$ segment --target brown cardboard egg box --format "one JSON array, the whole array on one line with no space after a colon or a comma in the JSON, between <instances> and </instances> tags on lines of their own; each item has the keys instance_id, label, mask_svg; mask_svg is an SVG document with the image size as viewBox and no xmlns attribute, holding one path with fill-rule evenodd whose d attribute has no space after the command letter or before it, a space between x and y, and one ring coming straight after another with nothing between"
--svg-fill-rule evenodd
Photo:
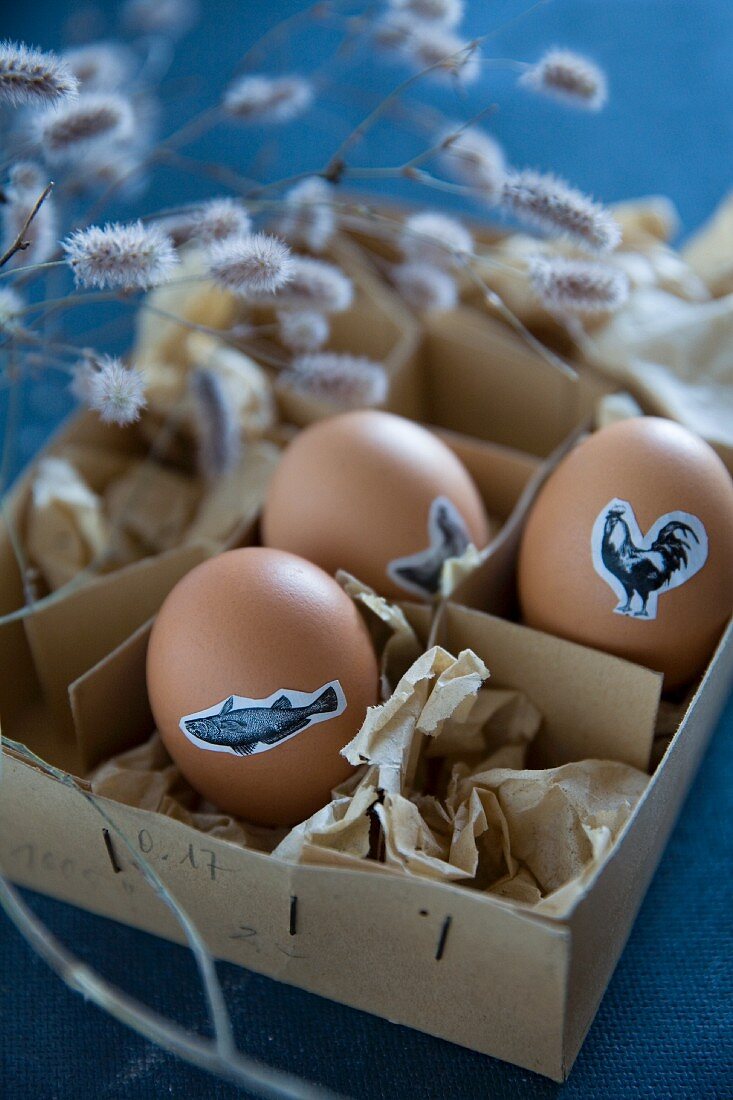
<instances>
[{"instance_id":1,"label":"brown cardboard egg box","mask_svg":"<svg viewBox=\"0 0 733 1100\"><path fill-rule=\"evenodd\" d=\"M215 956L562 1080L582 1044L726 695L733 665L733 638L730 629L684 707L664 756L618 842L570 908L547 915L490 894L388 872L373 861L356 870L328 865L295 865L201 834L180 820L102 799L102 810L130 843L117 842L112 866L98 810L77 791L21 752L7 752L0 801L2 867L18 882L177 941L184 937L168 912L145 886L131 853L145 854L200 928ZM391 344L389 408L432 425L465 462L495 520L495 535L477 567L435 618L421 605L404 608L424 644L439 642L452 652L469 647L491 668L494 684L525 691L545 715L535 763L549 765L595 754L646 768L653 743L661 677L625 661L530 630L515 621L514 568L524 515L543 480L583 427L607 386L584 371L576 382L554 371L505 325L467 306L433 320L419 330L365 269L360 284L370 287L359 329L341 334L348 349L385 339ZM229 543L204 537L65 591L0 627L0 713L3 735L82 781L96 763L145 739L153 727L143 675L150 618L181 574L226 544L244 544L256 536L252 515ZM135 431L109 430L86 414L68 423L52 445L106 449L111 467L142 446ZM24 603L23 580L6 530L0 530L0 614L16 612ZM18 517L28 490L27 476L9 502ZM300 424L325 414L322 407L294 413ZM291 925L292 899L298 899L297 930Z\"/></svg>"}]
</instances>

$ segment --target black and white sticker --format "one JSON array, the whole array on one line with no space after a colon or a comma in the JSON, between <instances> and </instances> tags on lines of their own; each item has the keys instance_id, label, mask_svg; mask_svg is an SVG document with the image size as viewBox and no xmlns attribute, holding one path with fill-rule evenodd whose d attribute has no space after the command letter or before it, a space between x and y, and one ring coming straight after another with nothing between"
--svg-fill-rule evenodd
<instances>
[{"instance_id":1,"label":"black and white sticker","mask_svg":"<svg viewBox=\"0 0 733 1100\"><path fill-rule=\"evenodd\" d=\"M263 699L255 699L234 695L208 708L182 717L178 725L184 734L197 747L217 752L226 752L241 756L249 756L264 752L288 740L312 725L329 720L342 714L347 706L346 698L338 680L334 680L311 692L282 689Z\"/></svg>"},{"instance_id":2,"label":"black and white sticker","mask_svg":"<svg viewBox=\"0 0 733 1100\"><path fill-rule=\"evenodd\" d=\"M435 595L439 589L443 565L448 559L459 557L465 552L470 543L470 537L465 521L453 503L447 497L434 498L430 506L427 529L429 544L427 548L414 554L394 560L387 565L387 574L393 582L406 590L422 597Z\"/></svg>"},{"instance_id":3,"label":"black and white sticker","mask_svg":"<svg viewBox=\"0 0 733 1100\"><path fill-rule=\"evenodd\" d=\"M619 600L614 613L644 620L656 619L659 597L686 582L704 566L708 555L708 541L705 527L698 517L682 511L676 511L660 516L645 534L640 531L631 503L614 497L599 513L592 530L591 546L594 569L612 589Z\"/></svg>"}]
</instances>

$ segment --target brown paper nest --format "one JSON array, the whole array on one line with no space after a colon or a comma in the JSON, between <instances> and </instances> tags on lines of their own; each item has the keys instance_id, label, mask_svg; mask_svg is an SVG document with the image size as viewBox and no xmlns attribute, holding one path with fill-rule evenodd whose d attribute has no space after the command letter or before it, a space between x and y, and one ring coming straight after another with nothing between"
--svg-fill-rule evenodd
<instances>
[{"instance_id":1,"label":"brown paper nest","mask_svg":"<svg viewBox=\"0 0 733 1100\"><path fill-rule=\"evenodd\" d=\"M454 655L437 645L421 653L422 647L402 611L344 574L339 579L362 608L381 644L384 702L368 711L360 731L342 752L359 770L331 794L333 800L306 821L289 830L254 827L203 804L168 757L157 732L143 744L104 763L89 778L95 794L173 817L215 837L292 862L329 864L425 877L459 884L546 911L566 906L583 888L608 853L646 787L648 775L619 761L585 760L539 771L526 766L527 756L543 718L523 692L488 687L489 669L470 649ZM382 839L374 845L374 817L379 823Z\"/></svg>"}]
</instances>

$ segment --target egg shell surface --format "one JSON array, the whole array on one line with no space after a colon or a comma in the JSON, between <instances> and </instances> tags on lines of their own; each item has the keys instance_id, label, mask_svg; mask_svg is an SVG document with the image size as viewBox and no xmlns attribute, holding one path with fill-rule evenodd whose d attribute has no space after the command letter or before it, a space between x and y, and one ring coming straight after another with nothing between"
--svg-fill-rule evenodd
<instances>
[{"instance_id":1,"label":"egg shell surface","mask_svg":"<svg viewBox=\"0 0 733 1100\"><path fill-rule=\"evenodd\" d=\"M263 543L300 555L332 574L342 568L390 599L431 598L435 593L443 559L463 551L469 540L480 550L489 540L489 525L481 497L467 470L446 444L426 429L402 417L375 410L360 410L320 420L299 434L288 447L271 481L262 521Z\"/></svg>"},{"instance_id":2,"label":"egg shell surface","mask_svg":"<svg viewBox=\"0 0 733 1100\"><path fill-rule=\"evenodd\" d=\"M330 800L330 791L354 770L339 751L359 730L369 706L378 703L378 665L369 634L355 605L338 584L318 567L291 554L264 548L228 550L191 570L168 595L155 620L147 653L147 682L152 711L166 749L191 785L220 810L262 825L292 825L307 818ZM181 721L188 730L201 728L200 737L183 732ZM271 744L251 739L270 736ZM208 711L209 723L199 720ZM247 756L241 746L252 747Z\"/></svg>"},{"instance_id":3,"label":"egg shell surface","mask_svg":"<svg viewBox=\"0 0 733 1100\"><path fill-rule=\"evenodd\" d=\"M564 458L542 489L530 513L522 539L518 567L519 596L524 620L529 626L615 654L663 673L667 690L690 682L706 665L733 608L733 483L723 463L706 443L680 425L662 418L638 417L615 423L589 436Z\"/></svg>"}]
</instances>

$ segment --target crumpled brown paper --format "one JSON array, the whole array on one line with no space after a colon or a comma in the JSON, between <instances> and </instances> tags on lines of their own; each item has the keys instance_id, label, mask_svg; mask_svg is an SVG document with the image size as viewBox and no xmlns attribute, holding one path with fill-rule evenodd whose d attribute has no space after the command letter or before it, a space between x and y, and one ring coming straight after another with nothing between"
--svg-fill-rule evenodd
<instances>
[{"instance_id":1,"label":"crumpled brown paper","mask_svg":"<svg viewBox=\"0 0 733 1100\"><path fill-rule=\"evenodd\" d=\"M24 532L24 547L28 559L39 571L52 591L70 582L84 570L93 567L94 573L106 573L179 545L190 524L201 494L201 487L196 480L151 461L114 453L98 447L68 447L40 460L31 483Z\"/></svg>"},{"instance_id":2,"label":"crumpled brown paper","mask_svg":"<svg viewBox=\"0 0 733 1100\"><path fill-rule=\"evenodd\" d=\"M690 239L682 250L682 257L706 284L714 297L719 297L733 293L733 191L726 197L706 224Z\"/></svg>"},{"instance_id":3,"label":"crumpled brown paper","mask_svg":"<svg viewBox=\"0 0 733 1100\"><path fill-rule=\"evenodd\" d=\"M265 371L243 352L225 343L213 333L220 330L224 333L242 316L242 304L237 298L202 277L204 266L200 252L192 250L185 254L177 280L150 292L144 302L148 308L139 310L133 361L144 377L147 406L141 421L142 430L150 438L155 438L169 417L175 417L177 432L189 442L196 438L196 410L189 388L190 373L198 368L214 371L220 380L227 400L243 436L249 439L259 438L273 428L277 420L277 409L272 385ZM186 324L176 323L178 317Z\"/></svg>"},{"instance_id":4,"label":"crumpled brown paper","mask_svg":"<svg viewBox=\"0 0 733 1100\"><path fill-rule=\"evenodd\" d=\"M489 673L482 661L470 650L464 651L456 658L437 645L418 658L402 678L391 695L380 707L370 708L356 737L343 748L342 753L351 764L356 765L367 762L379 768L379 787L393 793L409 783L410 753L418 736L437 737L448 719L457 724L468 718L477 691Z\"/></svg>"},{"instance_id":5,"label":"crumpled brown paper","mask_svg":"<svg viewBox=\"0 0 733 1100\"><path fill-rule=\"evenodd\" d=\"M515 902L558 911L581 892L613 844L649 781L647 775L618 762L587 760L538 771L526 768L527 752L542 720L536 709L521 692L484 686L489 670L470 649L455 656L435 646L412 663L383 704L370 709L359 732L342 753L360 769L335 791L333 801L290 831L257 829L196 806L196 797L169 760L157 735L144 745L106 763L91 777L92 787L97 793L174 816L238 844L250 845L287 861L356 866L461 883ZM375 842L374 817L381 825L381 843ZM408 636L395 612L395 633ZM415 749L428 746L419 769ZM373 602L382 616L391 617L376 596ZM357 597L369 596L352 578Z\"/></svg>"},{"instance_id":6,"label":"crumpled brown paper","mask_svg":"<svg viewBox=\"0 0 733 1100\"><path fill-rule=\"evenodd\" d=\"M272 443L265 440L257 440L247 444L238 464L232 471L207 485L205 493L190 524L183 533L182 542L187 543L206 541L225 544L254 522L261 509L266 496L267 488L281 455L280 449Z\"/></svg>"},{"instance_id":7,"label":"crumpled brown paper","mask_svg":"<svg viewBox=\"0 0 733 1100\"><path fill-rule=\"evenodd\" d=\"M733 295L707 302L689 302L659 288L643 287L633 292L624 308L588 338L583 348L586 358L594 365L640 394L654 411L679 421L715 445L733 448L733 359L729 353L733 337Z\"/></svg>"},{"instance_id":8,"label":"crumpled brown paper","mask_svg":"<svg viewBox=\"0 0 733 1100\"><path fill-rule=\"evenodd\" d=\"M244 823L225 814L220 813L201 800L181 775L165 749L159 735L156 733L143 744L118 755L101 765L88 779L93 793L132 806L169 816L218 838L261 851L272 851L286 830L264 829Z\"/></svg>"},{"instance_id":9,"label":"crumpled brown paper","mask_svg":"<svg viewBox=\"0 0 733 1100\"><path fill-rule=\"evenodd\" d=\"M228 329L240 317L241 305L236 297L204 277L205 265L203 255L198 249L181 251L181 261L174 280L154 289L145 297L145 305L152 308L138 310L136 321L136 344L132 355L137 367L145 371L149 365L166 364L185 368L189 363L188 341L192 331L189 325L200 324L212 329ZM176 317L188 323L185 327L177 322Z\"/></svg>"},{"instance_id":10,"label":"crumpled brown paper","mask_svg":"<svg viewBox=\"0 0 733 1100\"><path fill-rule=\"evenodd\" d=\"M107 516L111 523L137 540L148 553L162 552L178 545L191 521L201 494L201 486L195 479L151 461L140 460L132 463L127 473L111 482L104 491L104 504Z\"/></svg>"},{"instance_id":11,"label":"crumpled brown paper","mask_svg":"<svg viewBox=\"0 0 733 1100\"><path fill-rule=\"evenodd\" d=\"M31 495L26 525L25 546L28 557L40 571L50 588L54 590L66 584L102 554L109 544L110 528L101 500L67 458L51 456L40 460L31 488Z\"/></svg>"},{"instance_id":12,"label":"crumpled brown paper","mask_svg":"<svg viewBox=\"0 0 733 1100\"><path fill-rule=\"evenodd\" d=\"M339 570L335 578L345 591L367 614L367 619L375 649L380 655L380 678L381 698L386 699L392 692L394 686L407 669L420 655L423 647L403 611L397 606L377 594L374 590L343 570ZM381 629L376 628L375 623L381 624Z\"/></svg>"}]
</instances>

